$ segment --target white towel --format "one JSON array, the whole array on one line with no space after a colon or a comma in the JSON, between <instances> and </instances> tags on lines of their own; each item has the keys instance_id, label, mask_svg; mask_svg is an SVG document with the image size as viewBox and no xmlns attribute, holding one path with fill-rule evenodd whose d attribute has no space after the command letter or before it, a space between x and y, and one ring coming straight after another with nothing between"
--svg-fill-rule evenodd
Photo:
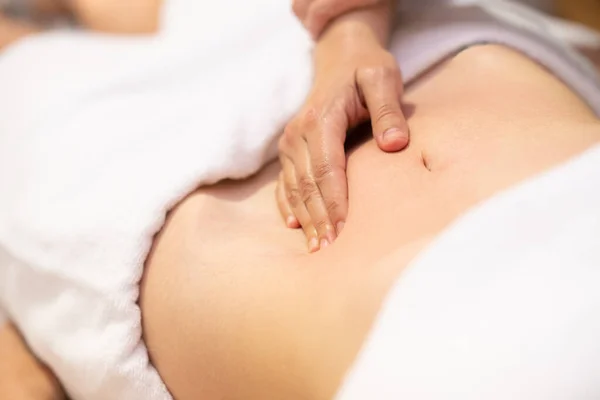
<instances>
[{"instance_id":1,"label":"white towel","mask_svg":"<svg viewBox=\"0 0 600 400\"><path fill-rule=\"evenodd\" d=\"M578 159L503 193L468 213L440 236L432 246L412 263L390 292L376 324L336 400L362 400L376 395L376 399L447 400L600 400L600 185L600 146L596 146Z\"/></svg>"},{"instance_id":2,"label":"white towel","mask_svg":"<svg viewBox=\"0 0 600 400\"><path fill-rule=\"evenodd\" d=\"M167 2L163 33L152 39L127 39L91 34L63 32L28 38L0 55L0 188L0 247L7 256L0 265L0 302L19 327L37 355L51 366L73 399L89 400L150 400L171 398L155 370L151 367L141 336L138 284L153 235L160 229L167 209L197 186L226 178L241 178L254 172L276 153L272 143L287 121L300 106L311 84L311 41L293 17L288 3L278 0L203 2L174 0Z\"/></svg>"},{"instance_id":3,"label":"white towel","mask_svg":"<svg viewBox=\"0 0 600 400\"><path fill-rule=\"evenodd\" d=\"M600 398L600 219L600 145L570 162L494 197L459 219L410 265L389 293L377 321L336 400L360 400L373 397L384 400L408 399L415 400L594 400ZM448 16L427 12L425 20L404 33L396 51L410 51L410 47L424 49L426 43L445 42L445 38L466 35L475 27L439 25ZM591 34L573 36L573 31L565 32L550 19L543 18L518 5L487 2L480 9L528 29L544 31L555 41L557 33L568 33L565 37L579 43L584 39L598 39ZM587 66L581 66L580 77L588 76L587 99L598 114L600 104L598 80ZM525 43L525 52L557 73L559 64L546 58L546 46L531 47ZM499 42L516 45L503 33ZM474 11L464 9L453 16Z\"/></svg>"},{"instance_id":4,"label":"white towel","mask_svg":"<svg viewBox=\"0 0 600 400\"><path fill-rule=\"evenodd\" d=\"M154 234L161 228L166 210L198 185L249 175L274 155L273 143L285 122L301 104L309 88L311 76L310 40L290 13L288 1L272 0L201 2L194 0L169 0L164 13L164 32L152 39L126 39L90 34L57 33L25 39L0 56L0 187L4 188L0 201L0 303L19 326L35 353L51 366L74 399L91 400L121 399L148 400L171 398L151 364L141 337L138 282ZM522 22L521 13L503 4L442 8L418 15L395 36L394 48L407 80L449 54L471 43L500 42L520 49L550 68L600 112L600 97L592 68L549 34L540 16ZM350 381L362 382L356 373ZM381 321L395 317L384 313Z\"/></svg>"}]
</instances>

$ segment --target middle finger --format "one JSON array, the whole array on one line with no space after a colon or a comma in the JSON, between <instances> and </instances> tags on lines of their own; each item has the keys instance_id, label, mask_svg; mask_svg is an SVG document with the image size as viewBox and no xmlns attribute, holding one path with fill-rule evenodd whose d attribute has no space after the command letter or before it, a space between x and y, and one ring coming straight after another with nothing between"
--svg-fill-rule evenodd
<instances>
[{"instance_id":1,"label":"middle finger","mask_svg":"<svg viewBox=\"0 0 600 400\"><path fill-rule=\"evenodd\" d=\"M329 214L319 186L316 180L311 160L311 156L307 142L303 141L303 148L298 148L295 165L296 169L296 175L300 196L305 205L310 217L311 221L317 232L320 247L325 247L332 243L335 239L335 229L329 217Z\"/></svg>"},{"instance_id":2,"label":"middle finger","mask_svg":"<svg viewBox=\"0 0 600 400\"><path fill-rule=\"evenodd\" d=\"M302 199L297 185L297 181L295 167L291 159L286 156L282 156L281 161L285 193L289 204L295 216L299 222L305 234L308 244L308 248L311 253L318 250L319 246L317 233L312 223L310 216Z\"/></svg>"}]
</instances>

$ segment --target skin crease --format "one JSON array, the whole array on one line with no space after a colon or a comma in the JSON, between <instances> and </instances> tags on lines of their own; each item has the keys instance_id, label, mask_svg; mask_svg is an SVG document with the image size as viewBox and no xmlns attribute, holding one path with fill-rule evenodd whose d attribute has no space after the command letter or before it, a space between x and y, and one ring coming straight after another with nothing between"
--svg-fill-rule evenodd
<instances>
[{"instance_id":1,"label":"skin crease","mask_svg":"<svg viewBox=\"0 0 600 400\"><path fill-rule=\"evenodd\" d=\"M155 241L153 251L147 262L141 289L143 330L153 363L176 399L332 399L363 343L389 289L411 260L460 214L499 191L570 158L600 141L600 123L585 104L556 78L518 53L496 45L471 47L429 72L407 90L405 108L413 134L409 148L399 153L382 153L371 138L348 153L348 186L351 205L346 226L334 245L312 255L305 252L302 232L286 229L274 207L273 193L280 166L274 164L244 182L227 182L194 192L171 212L166 225Z\"/></svg>"}]
</instances>

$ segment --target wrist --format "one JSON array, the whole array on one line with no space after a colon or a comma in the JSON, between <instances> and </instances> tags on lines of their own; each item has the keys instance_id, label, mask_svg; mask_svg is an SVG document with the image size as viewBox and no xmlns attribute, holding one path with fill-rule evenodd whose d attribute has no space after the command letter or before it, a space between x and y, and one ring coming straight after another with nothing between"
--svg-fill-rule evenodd
<instances>
[{"instance_id":1,"label":"wrist","mask_svg":"<svg viewBox=\"0 0 600 400\"><path fill-rule=\"evenodd\" d=\"M338 40L355 40L360 41L364 39L373 40L377 41L382 46L386 46L389 39L396 7L396 0L380 0L376 5L362 8L351 11L339 16L328 25L321 36L319 42L332 37Z\"/></svg>"},{"instance_id":2,"label":"wrist","mask_svg":"<svg viewBox=\"0 0 600 400\"><path fill-rule=\"evenodd\" d=\"M387 47L395 1L385 1L375 6L353 11L339 17L329 25L316 44L314 58L317 73L325 69L333 63L347 65L348 59L360 58L365 54L374 50L379 50Z\"/></svg>"},{"instance_id":3,"label":"wrist","mask_svg":"<svg viewBox=\"0 0 600 400\"><path fill-rule=\"evenodd\" d=\"M318 76L331 73L340 74L347 70L350 73L354 73L355 68L365 60L370 58L371 53L381 51L385 49L371 32L360 26L352 26L342 32L331 32L332 35L323 39L315 50L314 60L315 66L315 75Z\"/></svg>"}]
</instances>

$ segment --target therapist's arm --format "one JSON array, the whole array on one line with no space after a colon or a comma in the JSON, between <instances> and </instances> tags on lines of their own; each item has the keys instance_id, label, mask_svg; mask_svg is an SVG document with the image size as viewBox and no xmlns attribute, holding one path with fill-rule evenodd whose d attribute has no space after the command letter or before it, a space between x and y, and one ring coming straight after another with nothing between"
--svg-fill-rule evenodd
<instances>
[{"instance_id":1,"label":"therapist's arm","mask_svg":"<svg viewBox=\"0 0 600 400\"><path fill-rule=\"evenodd\" d=\"M315 39L318 39L327 27L335 20L343 15L347 14L351 11L362 9L375 8L382 6L385 8L395 8L395 4L397 0L293 0L292 4L295 14ZM388 20L381 24L382 21L375 21L374 28L382 31L384 35L388 35L389 30Z\"/></svg>"},{"instance_id":2,"label":"therapist's arm","mask_svg":"<svg viewBox=\"0 0 600 400\"><path fill-rule=\"evenodd\" d=\"M31 400L62 400L66 397L59 383L50 370L45 366L34 356L13 324L7 323L0 323L0 399Z\"/></svg>"}]
</instances>

